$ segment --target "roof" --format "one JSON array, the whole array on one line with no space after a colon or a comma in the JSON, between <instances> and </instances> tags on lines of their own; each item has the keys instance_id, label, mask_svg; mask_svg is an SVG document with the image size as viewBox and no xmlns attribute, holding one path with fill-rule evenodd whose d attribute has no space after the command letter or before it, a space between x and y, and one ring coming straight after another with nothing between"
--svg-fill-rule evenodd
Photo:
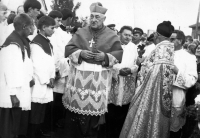
<instances>
[{"instance_id":1,"label":"roof","mask_svg":"<svg viewBox=\"0 0 200 138\"><path fill-rule=\"evenodd\" d=\"M191 25L188 27L192 28L195 28L196 26L196 24ZM200 27L200 22L198 22L198 27Z\"/></svg>"}]
</instances>

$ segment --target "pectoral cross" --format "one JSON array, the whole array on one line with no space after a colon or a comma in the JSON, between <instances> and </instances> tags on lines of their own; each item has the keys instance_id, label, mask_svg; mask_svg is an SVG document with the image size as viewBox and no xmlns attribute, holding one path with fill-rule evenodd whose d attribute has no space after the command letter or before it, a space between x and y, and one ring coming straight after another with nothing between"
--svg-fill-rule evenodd
<instances>
[{"instance_id":1,"label":"pectoral cross","mask_svg":"<svg viewBox=\"0 0 200 138\"><path fill-rule=\"evenodd\" d=\"M94 43L93 38L90 42L89 40L90 46L91 48L95 42Z\"/></svg>"}]
</instances>

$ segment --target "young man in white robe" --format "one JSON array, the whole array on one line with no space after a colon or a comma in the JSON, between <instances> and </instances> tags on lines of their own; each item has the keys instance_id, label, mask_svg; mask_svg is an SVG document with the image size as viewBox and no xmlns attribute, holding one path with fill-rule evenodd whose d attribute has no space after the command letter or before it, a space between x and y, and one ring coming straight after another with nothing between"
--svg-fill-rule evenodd
<instances>
[{"instance_id":1,"label":"young man in white robe","mask_svg":"<svg viewBox=\"0 0 200 138\"><path fill-rule=\"evenodd\" d=\"M41 5L39 1L35 0L29 0L25 1L25 2L23 6L24 10L25 13L29 15L32 19L34 23L35 29L36 27L36 23L35 25L38 16L40 13ZM4 35L7 37L14 29L14 28L13 24L9 24L5 31ZM36 35L37 35L37 31L34 31L32 36L31 34L28 38L31 42ZM19 12L18 12L19 14L21 13Z\"/></svg>"},{"instance_id":2,"label":"young man in white robe","mask_svg":"<svg viewBox=\"0 0 200 138\"><path fill-rule=\"evenodd\" d=\"M123 51L122 62L113 66L113 76L111 88L111 92L109 94L109 101L108 110L107 118L108 130L109 137L113 136L114 137L119 137L120 132L124 122L126 115L128 111L130 101L135 92L135 83L138 67L137 62L138 58L138 54L137 47L134 43L131 42L132 38L132 28L128 26L124 26L120 29L119 36L120 34L120 39ZM115 128L112 127L114 122L115 124Z\"/></svg>"},{"instance_id":3,"label":"young man in white robe","mask_svg":"<svg viewBox=\"0 0 200 138\"><path fill-rule=\"evenodd\" d=\"M46 37L51 37L54 32L55 23L54 19L48 16L44 16L39 19L38 24L38 28L41 32L35 37L31 43L31 57L33 64L33 70L34 74L35 84L32 89L32 100L31 107L32 107L30 115L31 131L31 135L30 133L31 138L35 138L36 134L39 130L40 126L44 121L46 107L47 103L54 101L53 100L53 87L55 75L55 65L54 58L53 47L50 42L50 40Z\"/></svg>"},{"instance_id":4,"label":"young man in white robe","mask_svg":"<svg viewBox=\"0 0 200 138\"><path fill-rule=\"evenodd\" d=\"M181 133L181 129L182 127L185 123L185 118L181 115L183 112L185 105L185 96L187 89L193 86L196 82L198 78L197 71L196 56L188 52L184 49L182 47L185 41L185 36L183 32L179 30L175 30L172 34L171 36L171 40L174 44L175 50L174 60L175 68L174 66L174 71L176 74L176 76L174 80L172 92L173 92L172 103L171 123L171 131L170 138L176 138L180 137Z\"/></svg>"},{"instance_id":5,"label":"young man in white robe","mask_svg":"<svg viewBox=\"0 0 200 138\"><path fill-rule=\"evenodd\" d=\"M28 123L28 116L27 111L31 109L31 91L33 71L31 61L29 57L30 54L26 47L29 47L29 43L26 38L32 33L34 29L33 22L31 18L25 14L21 14L16 16L14 20L14 25L15 29L8 37L2 46L0 52L0 66L1 64L0 73L0 126L1 124L0 131L0 138L12 138L24 131L22 135L26 135L27 131Z\"/></svg>"},{"instance_id":6,"label":"young man in white robe","mask_svg":"<svg viewBox=\"0 0 200 138\"><path fill-rule=\"evenodd\" d=\"M56 73L56 77L54 83L54 94L53 111L53 125L55 125L59 127L61 127L60 123L58 123L58 120L64 118L64 113L65 109L62 103L62 98L65 88L67 82L67 78L69 69L69 62L68 58L65 58L64 55L65 47L71 38L68 33L61 30L60 26L63 16L61 12L54 10L49 13L48 16L52 17L55 21L56 22L55 29L55 33L49 38L53 47L55 61Z\"/></svg>"}]
</instances>

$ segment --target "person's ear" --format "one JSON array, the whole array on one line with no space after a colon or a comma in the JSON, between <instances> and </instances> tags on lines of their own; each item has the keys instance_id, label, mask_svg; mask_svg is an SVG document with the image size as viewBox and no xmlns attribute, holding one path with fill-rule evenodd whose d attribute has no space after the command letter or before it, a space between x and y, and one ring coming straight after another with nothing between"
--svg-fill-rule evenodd
<instances>
[{"instance_id":1,"label":"person's ear","mask_svg":"<svg viewBox=\"0 0 200 138\"><path fill-rule=\"evenodd\" d=\"M44 24L42 27L43 32L45 30L46 26Z\"/></svg>"},{"instance_id":2,"label":"person's ear","mask_svg":"<svg viewBox=\"0 0 200 138\"><path fill-rule=\"evenodd\" d=\"M183 40L179 39L178 42L179 40L179 44L183 44L182 43Z\"/></svg>"},{"instance_id":3,"label":"person's ear","mask_svg":"<svg viewBox=\"0 0 200 138\"><path fill-rule=\"evenodd\" d=\"M23 24L22 27L23 31L27 26L26 24Z\"/></svg>"},{"instance_id":4,"label":"person's ear","mask_svg":"<svg viewBox=\"0 0 200 138\"><path fill-rule=\"evenodd\" d=\"M106 16L104 16L104 22L106 20Z\"/></svg>"},{"instance_id":5,"label":"person's ear","mask_svg":"<svg viewBox=\"0 0 200 138\"><path fill-rule=\"evenodd\" d=\"M31 6L28 10L28 12L32 12L33 8Z\"/></svg>"}]
</instances>

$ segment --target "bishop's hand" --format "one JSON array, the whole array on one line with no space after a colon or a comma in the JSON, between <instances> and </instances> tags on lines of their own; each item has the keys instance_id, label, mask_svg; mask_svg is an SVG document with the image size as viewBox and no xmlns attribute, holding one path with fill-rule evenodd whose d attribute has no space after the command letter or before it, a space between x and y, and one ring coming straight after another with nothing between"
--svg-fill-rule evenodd
<instances>
[{"instance_id":1,"label":"bishop's hand","mask_svg":"<svg viewBox=\"0 0 200 138\"><path fill-rule=\"evenodd\" d=\"M101 51L97 51L99 52L94 54L96 54L94 58L96 62L97 61L104 61L105 59L105 53Z\"/></svg>"},{"instance_id":2,"label":"bishop's hand","mask_svg":"<svg viewBox=\"0 0 200 138\"><path fill-rule=\"evenodd\" d=\"M81 57L85 59L93 59L95 55L96 54L92 52L87 50L82 50L80 54Z\"/></svg>"},{"instance_id":3,"label":"bishop's hand","mask_svg":"<svg viewBox=\"0 0 200 138\"><path fill-rule=\"evenodd\" d=\"M20 103L20 102L16 95L11 95L10 98L11 96L12 107L19 107Z\"/></svg>"}]
</instances>

